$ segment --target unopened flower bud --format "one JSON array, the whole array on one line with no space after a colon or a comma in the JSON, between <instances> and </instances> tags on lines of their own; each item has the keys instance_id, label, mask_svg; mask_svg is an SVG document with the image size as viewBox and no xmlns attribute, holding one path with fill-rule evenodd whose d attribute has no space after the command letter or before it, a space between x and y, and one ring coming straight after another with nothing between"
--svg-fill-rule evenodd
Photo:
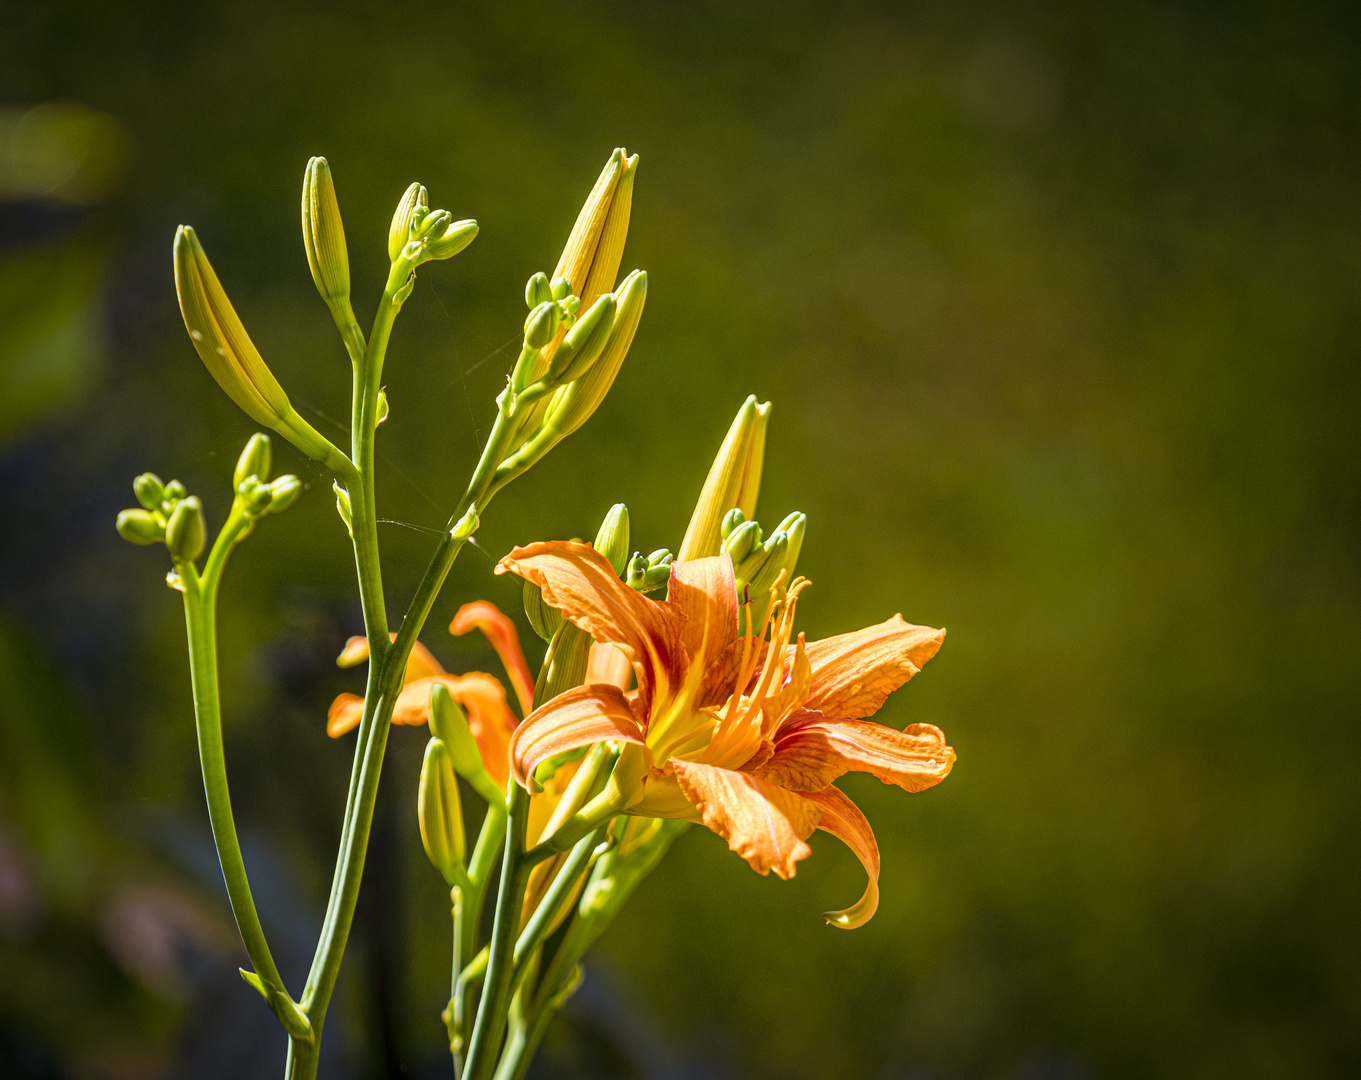
<instances>
[{"instance_id":1,"label":"unopened flower bud","mask_svg":"<svg viewBox=\"0 0 1361 1080\"><path fill-rule=\"evenodd\" d=\"M169 483L165 484L164 489L165 501L172 503L176 503L187 496L187 490L183 483L173 478Z\"/></svg>"},{"instance_id":2,"label":"unopened flower bud","mask_svg":"<svg viewBox=\"0 0 1361 1080\"><path fill-rule=\"evenodd\" d=\"M557 333L561 316L558 304L550 300L539 304L531 311L525 322L524 343L528 349L541 350L551 343Z\"/></svg>"},{"instance_id":3,"label":"unopened flower bud","mask_svg":"<svg viewBox=\"0 0 1361 1080\"><path fill-rule=\"evenodd\" d=\"M429 859L451 887L463 878L455 867L461 867L466 853L466 838L457 780L447 747L439 738L432 738L427 745L420 776L418 795L418 818L422 844Z\"/></svg>"},{"instance_id":4,"label":"unopened flower bud","mask_svg":"<svg viewBox=\"0 0 1361 1080\"><path fill-rule=\"evenodd\" d=\"M302 227L306 251L314 282L323 299L329 304L347 301L350 293L350 275L345 237L329 165L323 157L312 157L306 170L302 194Z\"/></svg>"},{"instance_id":5,"label":"unopened flower bud","mask_svg":"<svg viewBox=\"0 0 1361 1080\"><path fill-rule=\"evenodd\" d=\"M262 433L256 433L250 438L238 459L233 478L233 488L238 491L247 478L254 477L263 483L269 481L272 463L272 447L269 438Z\"/></svg>"},{"instance_id":6,"label":"unopened flower bud","mask_svg":"<svg viewBox=\"0 0 1361 1080\"><path fill-rule=\"evenodd\" d=\"M749 396L739 411L712 465L686 532L678 556L683 561L714 555L720 551L722 542L721 526L730 509L739 508L748 520L754 515L762 469L766 428L770 403L758 404L754 396Z\"/></svg>"},{"instance_id":7,"label":"unopened flower bud","mask_svg":"<svg viewBox=\"0 0 1361 1080\"><path fill-rule=\"evenodd\" d=\"M145 509L128 509L120 512L116 520L116 528L120 536L130 542L141 545L148 545L161 542L165 539L165 528L152 512Z\"/></svg>"},{"instance_id":8,"label":"unopened flower bud","mask_svg":"<svg viewBox=\"0 0 1361 1080\"><path fill-rule=\"evenodd\" d=\"M552 298L559 301L564 301L569 297L574 295L571 282L567 277L561 276L557 276L552 281L550 285L550 293Z\"/></svg>"},{"instance_id":9,"label":"unopened flower bud","mask_svg":"<svg viewBox=\"0 0 1361 1080\"><path fill-rule=\"evenodd\" d=\"M528 281L526 287L526 303L528 308L533 309L544 303L554 299L548 277L542 272L536 272Z\"/></svg>"},{"instance_id":10,"label":"unopened flower bud","mask_svg":"<svg viewBox=\"0 0 1361 1080\"><path fill-rule=\"evenodd\" d=\"M735 568L744 562L762 539L761 526L754 520L741 525L727 536L721 549L729 554Z\"/></svg>"},{"instance_id":11,"label":"unopened flower bud","mask_svg":"<svg viewBox=\"0 0 1361 1080\"><path fill-rule=\"evenodd\" d=\"M564 385L578 379L587 372L600 356L610 338L617 304L612 295L604 295L585 314L578 319L561 344L549 367L548 380L553 384Z\"/></svg>"},{"instance_id":12,"label":"unopened flower bud","mask_svg":"<svg viewBox=\"0 0 1361 1080\"><path fill-rule=\"evenodd\" d=\"M298 477L293 475L284 475L275 479L269 486L271 493L271 499L268 508L269 513L277 513L289 508L298 498L302 489L302 483Z\"/></svg>"},{"instance_id":13,"label":"unopened flower bud","mask_svg":"<svg viewBox=\"0 0 1361 1080\"><path fill-rule=\"evenodd\" d=\"M745 515L740 508L734 506L724 517L720 527L720 533L722 540L726 543L733 531L745 523Z\"/></svg>"},{"instance_id":14,"label":"unopened flower bud","mask_svg":"<svg viewBox=\"0 0 1361 1080\"><path fill-rule=\"evenodd\" d=\"M270 485L263 483L256 477L251 476L246 478L238 488L240 498L242 499L247 513L252 516L258 516L267 511L271 504L273 495Z\"/></svg>"},{"instance_id":15,"label":"unopened flower bud","mask_svg":"<svg viewBox=\"0 0 1361 1080\"><path fill-rule=\"evenodd\" d=\"M139 503L148 511L157 511L165 498L164 485L158 476L149 472L140 475L133 480L133 489Z\"/></svg>"},{"instance_id":16,"label":"unopened flower bud","mask_svg":"<svg viewBox=\"0 0 1361 1080\"><path fill-rule=\"evenodd\" d=\"M417 183L412 183L404 194L394 214L390 229L388 247L390 261L396 262L403 253L404 248L410 239L412 219L418 209L425 211L428 206L428 196L425 188Z\"/></svg>"},{"instance_id":17,"label":"unopened flower bud","mask_svg":"<svg viewBox=\"0 0 1361 1080\"><path fill-rule=\"evenodd\" d=\"M554 273L555 278L564 277L574 284L573 290L587 308L599 297L614 290L627 235L631 210L631 200L638 159L637 154L630 158L622 148L614 151L581 209Z\"/></svg>"},{"instance_id":18,"label":"unopened flower bud","mask_svg":"<svg viewBox=\"0 0 1361 1080\"><path fill-rule=\"evenodd\" d=\"M447 747L450 762L454 771L465 778L477 792L490 802L499 800L504 794L487 772L477 742L471 731L466 714L445 685L434 684L429 699L431 733Z\"/></svg>"},{"instance_id":19,"label":"unopened flower bud","mask_svg":"<svg viewBox=\"0 0 1361 1080\"><path fill-rule=\"evenodd\" d=\"M617 503L612 507L603 520L594 543L594 548L610 562L616 574L622 576L625 571L628 557L630 535L630 522L627 506L623 503Z\"/></svg>"},{"instance_id":20,"label":"unopened flower bud","mask_svg":"<svg viewBox=\"0 0 1361 1080\"><path fill-rule=\"evenodd\" d=\"M201 502L195 495L179 501L167 523L165 531L165 542L173 560L178 561L195 561L202 552L206 541L206 533Z\"/></svg>"},{"instance_id":21,"label":"unopened flower bud","mask_svg":"<svg viewBox=\"0 0 1361 1080\"><path fill-rule=\"evenodd\" d=\"M648 568L646 559L641 552L635 552L628 563L626 581L629 586L637 590L642 590L645 575Z\"/></svg>"},{"instance_id":22,"label":"unopened flower bud","mask_svg":"<svg viewBox=\"0 0 1361 1080\"><path fill-rule=\"evenodd\" d=\"M427 239L426 252L431 260L443 260L453 257L466 248L478 234L479 226L475 220L469 219L453 222L440 234Z\"/></svg>"},{"instance_id":23,"label":"unopened flower bud","mask_svg":"<svg viewBox=\"0 0 1361 1080\"><path fill-rule=\"evenodd\" d=\"M426 239L432 239L441 236L453 220L452 215L449 211L441 209L431 211L417 223L413 222L415 238Z\"/></svg>"},{"instance_id":24,"label":"unopened flower bud","mask_svg":"<svg viewBox=\"0 0 1361 1080\"><path fill-rule=\"evenodd\" d=\"M251 341L191 228L182 225L175 236L174 255L176 286L182 316L196 351L218 384L252 419L281 433L306 454L336 469L348 466L348 459L299 415Z\"/></svg>"}]
</instances>

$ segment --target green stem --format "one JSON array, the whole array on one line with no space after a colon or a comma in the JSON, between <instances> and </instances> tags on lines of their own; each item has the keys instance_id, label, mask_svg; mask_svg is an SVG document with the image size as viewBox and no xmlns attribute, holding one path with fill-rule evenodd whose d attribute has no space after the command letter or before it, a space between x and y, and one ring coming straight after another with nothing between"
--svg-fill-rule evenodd
<instances>
[{"instance_id":1,"label":"green stem","mask_svg":"<svg viewBox=\"0 0 1361 1080\"><path fill-rule=\"evenodd\" d=\"M511 979L512 988L517 990L536 951L548 936L557 914L589 862L606 829L606 825L602 825L577 843L517 941L514 950L514 967Z\"/></svg>"},{"instance_id":2,"label":"green stem","mask_svg":"<svg viewBox=\"0 0 1361 1080\"><path fill-rule=\"evenodd\" d=\"M238 501L234 506L210 553L201 577L190 562L176 563L183 591L200 761L213 836L232 911L254 972L266 985L265 999L285 1027L303 1036L310 1036L306 1021L289 996L269 948L252 895L232 811L222 738L216 639L216 601L223 568L231 550L249 528L250 522Z\"/></svg>"},{"instance_id":3,"label":"green stem","mask_svg":"<svg viewBox=\"0 0 1361 1080\"><path fill-rule=\"evenodd\" d=\"M490 1080L496 1061L506 1021L507 1004L510 996L514 945L530 868L523 858L529 802L528 793L517 784L512 784L508 799L509 815L501 882L495 915L488 967L484 988L468 1049L466 1080Z\"/></svg>"},{"instance_id":4,"label":"green stem","mask_svg":"<svg viewBox=\"0 0 1361 1080\"><path fill-rule=\"evenodd\" d=\"M455 945L451 971L452 993L449 1007L451 1043L456 1075L462 1074L462 1049L468 1033L471 996L463 967L465 958L472 958L477 950L477 935L491 871L506 831L507 817L504 803L489 803L482 827L469 864L470 890L463 903L454 929L459 938ZM457 1034L458 1048L453 1046Z\"/></svg>"}]
</instances>

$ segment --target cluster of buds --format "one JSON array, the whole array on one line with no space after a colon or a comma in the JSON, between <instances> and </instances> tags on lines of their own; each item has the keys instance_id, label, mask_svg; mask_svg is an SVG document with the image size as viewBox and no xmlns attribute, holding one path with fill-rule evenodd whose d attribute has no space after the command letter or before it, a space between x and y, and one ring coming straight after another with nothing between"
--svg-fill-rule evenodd
<instances>
[{"instance_id":1,"label":"cluster of buds","mask_svg":"<svg viewBox=\"0 0 1361 1080\"><path fill-rule=\"evenodd\" d=\"M626 581L629 586L638 591L647 593L661 588L669 582L671 564L675 557L669 549L662 548L654 551L646 557L636 551L628 564Z\"/></svg>"},{"instance_id":2,"label":"cluster of buds","mask_svg":"<svg viewBox=\"0 0 1361 1080\"><path fill-rule=\"evenodd\" d=\"M427 189L417 182L408 187L394 214L388 237L388 253L392 265L405 264L410 270L428 261L448 259L456 255L469 245L478 233L478 223L473 219L454 220L452 214L445 210L429 210Z\"/></svg>"},{"instance_id":3,"label":"cluster of buds","mask_svg":"<svg viewBox=\"0 0 1361 1080\"><path fill-rule=\"evenodd\" d=\"M142 508L121 510L116 520L116 529L125 540L141 545L164 543L174 562L193 562L201 555L206 543L206 528L201 500L196 496L189 496L183 484L176 479L164 484L154 473L143 473L133 481L133 490ZM255 519L287 509L300 495L302 484L295 475L283 475L269 482L272 455L270 439L258 432L248 442L238 460L233 479L235 494L233 509L246 519L246 532L253 528Z\"/></svg>"},{"instance_id":4,"label":"cluster of buds","mask_svg":"<svg viewBox=\"0 0 1361 1080\"><path fill-rule=\"evenodd\" d=\"M753 626L759 628L764 621L771 590L782 582L787 583L792 580L806 530L806 514L797 511L786 516L767 539L758 521L748 520L740 508L735 507L726 514L721 524L722 550L731 557L739 597L754 603L756 608L751 614Z\"/></svg>"}]
</instances>

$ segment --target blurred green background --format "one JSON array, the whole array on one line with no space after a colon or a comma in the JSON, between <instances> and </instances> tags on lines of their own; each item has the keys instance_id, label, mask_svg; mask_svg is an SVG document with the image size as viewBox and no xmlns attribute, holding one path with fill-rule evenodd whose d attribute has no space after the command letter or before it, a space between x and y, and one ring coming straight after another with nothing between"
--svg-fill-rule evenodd
<instances>
[{"instance_id":1,"label":"blurred green background","mask_svg":"<svg viewBox=\"0 0 1361 1080\"><path fill-rule=\"evenodd\" d=\"M2 1077L277 1076L284 1039L234 969L241 957L212 855L197 769L179 597L164 587L164 553L123 545L111 526L140 470L180 477L221 522L234 455L253 429L194 357L175 306L169 249L175 225L194 224L250 332L303 414L335 440L344 436L349 367L301 251L297 200L308 155L328 156L344 211L361 322L383 284L387 219L410 180L483 231L466 254L423 270L389 353L381 510L389 603L403 607L478 452L519 339L524 279L553 265L582 198L615 145L642 154L625 267L650 271L649 307L626 367L596 418L499 500L445 589L424 639L451 670L497 669L489 651L443 630L459 602L487 596L522 620L515 587L491 576L492 561L517 541L590 535L611 502L629 503L637 548L675 547L721 434L747 392L774 400L760 517L809 512L802 625L815 638L902 614L951 631L945 649L879 718L942 725L960 757L945 785L913 797L860 775L842 782L873 822L883 851L883 906L865 930L836 932L818 914L860 895L859 865L825 834L793 882L759 878L707 831L690 830L595 951L583 991L549 1035L535 1077L828 1078L1346 1077L1361 1073L1361 753L1357 683L1361 620L1361 21L1353 4L1058 4L276 3L33 3L0 10L0 1072ZM234 558L221 609L227 754L249 867L287 978L301 983L329 883L351 748L323 734L330 696L359 684L332 659L360 622L346 537L321 472L284 446L278 464L310 481L300 505L259 530ZM356 934L328 1032L328 1076L448 1076L441 1046L448 924L442 884L421 856L412 810L422 737L395 731Z\"/></svg>"}]
</instances>

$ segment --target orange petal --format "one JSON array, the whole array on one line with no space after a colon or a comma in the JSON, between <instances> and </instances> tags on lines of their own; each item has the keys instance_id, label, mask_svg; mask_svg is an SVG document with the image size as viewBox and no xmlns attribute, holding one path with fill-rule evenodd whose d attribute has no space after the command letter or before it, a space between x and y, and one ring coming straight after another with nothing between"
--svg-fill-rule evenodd
<instances>
[{"instance_id":1,"label":"orange petal","mask_svg":"<svg viewBox=\"0 0 1361 1080\"><path fill-rule=\"evenodd\" d=\"M902 731L868 721L842 721L804 712L796 715L779 735L773 756L754 772L763 778L800 792L821 790L846 771L870 772L884 782L894 784L912 793L938 785L949 773L955 760L955 751L946 743L943 731L931 724L914 724Z\"/></svg>"},{"instance_id":2,"label":"orange petal","mask_svg":"<svg viewBox=\"0 0 1361 1080\"><path fill-rule=\"evenodd\" d=\"M812 674L811 689L804 707L828 716L854 720L872 715L879 709L888 695L914 676L939 649L945 636L945 630L906 623L898 614L885 622L850 633L811 643L806 648Z\"/></svg>"},{"instance_id":3,"label":"orange petal","mask_svg":"<svg viewBox=\"0 0 1361 1080\"><path fill-rule=\"evenodd\" d=\"M859 859L869 878L866 889L860 900L847 909L824 913L829 923L840 928L853 929L863 925L876 913L879 900L878 880L880 871L880 859L876 841L869 823L857 806L837 788L830 786L820 791L809 793L803 797L818 805L823 811L817 827L841 839Z\"/></svg>"},{"instance_id":4,"label":"orange petal","mask_svg":"<svg viewBox=\"0 0 1361 1080\"><path fill-rule=\"evenodd\" d=\"M672 563L666 604L685 618L681 628L681 641L691 664L705 671L738 637L736 585L730 556L723 555Z\"/></svg>"},{"instance_id":5,"label":"orange petal","mask_svg":"<svg viewBox=\"0 0 1361 1080\"><path fill-rule=\"evenodd\" d=\"M333 738L337 738L358 726L362 718L364 703L364 698L353 694L343 693L336 697L328 711L327 734Z\"/></svg>"},{"instance_id":6,"label":"orange petal","mask_svg":"<svg viewBox=\"0 0 1361 1080\"><path fill-rule=\"evenodd\" d=\"M443 674L444 669L424 645L416 641L409 655L403 683L432 675ZM369 647L367 638L361 635L349 638L336 662L338 667L347 668L355 666L369 660ZM397 634L392 632L390 639L395 641Z\"/></svg>"},{"instance_id":7,"label":"orange petal","mask_svg":"<svg viewBox=\"0 0 1361 1080\"><path fill-rule=\"evenodd\" d=\"M517 782L527 788L529 775L545 760L570 750L609 739L643 743L643 734L623 693L618 687L607 684L594 684L570 689L542 706L523 721L515 731L510 747L513 775Z\"/></svg>"},{"instance_id":8,"label":"orange petal","mask_svg":"<svg viewBox=\"0 0 1361 1080\"><path fill-rule=\"evenodd\" d=\"M671 607L653 602L621 582L608 561L588 544L555 540L515 548L496 565L496 574L512 572L540 586L545 601L597 641L612 644L623 650L635 667L644 715L654 699L666 699L683 678L686 662L680 643L680 617Z\"/></svg>"},{"instance_id":9,"label":"orange petal","mask_svg":"<svg viewBox=\"0 0 1361 1080\"><path fill-rule=\"evenodd\" d=\"M520 645L517 631L512 621L490 602L480 600L465 604L459 609L448 628L453 635L460 636L474 629L480 630L497 653L515 690L524 716L533 710L534 683Z\"/></svg>"},{"instance_id":10,"label":"orange petal","mask_svg":"<svg viewBox=\"0 0 1361 1080\"><path fill-rule=\"evenodd\" d=\"M584 684L605 683L617 686L622 690L627 690L632 683L632 669L628 657L615 646L593 642L590 648Z\"/></svg>"},{"instance_id":11,"label":"orange petal","mask_svg":"<svg viewBox=\"0 0 1361 1080\"><path fill-rule=\"evenodd\" d=\"M812 853L805 840L811 834L821 815L821 808L800 795L744 773L709 765L672 759L671 763L685 797L699 809L703 823L728 841L729 848L744 858L758 873L767 874L772 870L786 880L795 874L795 863Z\"/></svg>"},{"instance_id":12,"label":"orange petal","mask_svg":"<svg viewBox=\"0 0 1361 1080\"><path fill-rule=\"evenodd\" d=\"M481 672L471 672L461 676L445 675L431 676L408 683L399 694L393 712L392 723L417 726L429 722L429 694L436 684L443 684L467 713L470 730L478 744L485 768L494 781L504 788L509 774L509 741L517 722L509 707L502 684L492 676Z\"/></svg>"}]
</instances>

